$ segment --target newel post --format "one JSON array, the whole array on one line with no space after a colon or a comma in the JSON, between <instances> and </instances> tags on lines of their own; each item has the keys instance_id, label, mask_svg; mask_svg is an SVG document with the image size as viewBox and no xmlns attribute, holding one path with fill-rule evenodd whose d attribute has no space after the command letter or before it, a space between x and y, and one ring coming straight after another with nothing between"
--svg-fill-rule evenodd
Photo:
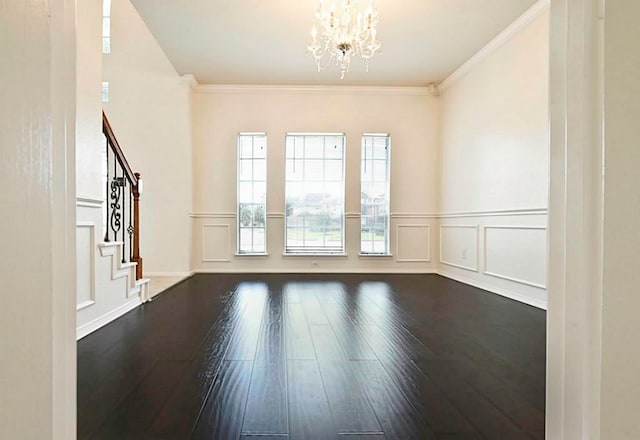
<instances>
[{"instance_id":1,"label":"newel post","mask_svg":"<svg viewBox=\"0 0 640 440\"><path fill-rule=\"evenodd\" d=\"M137 263L136 272L136 279L141 279L143 276L143 261L140 255L140 222L139 205L140 195L142 191L142 181L140 177L140 173L135 173L137 183L133 188L133 214L134 218L133 220L134 224L133 226L134 230L133 239L133 250L132 261Z\"/></svg>"}]
</instances>

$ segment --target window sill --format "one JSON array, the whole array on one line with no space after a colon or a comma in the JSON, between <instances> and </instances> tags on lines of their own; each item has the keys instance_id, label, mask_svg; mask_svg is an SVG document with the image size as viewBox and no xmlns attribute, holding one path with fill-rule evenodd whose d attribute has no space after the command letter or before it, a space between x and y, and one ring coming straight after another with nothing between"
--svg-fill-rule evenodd
<instances>
[{"instance_id":1,"label":"window sill","mask_svg":"<svg viewBox=\"0 0 640 440\"><path fill-rule=\"evenodd\" d=\"M235 257L267 257L270 255L267 253L237 253L236 252Z\"/></svg>"},{"instance_id":2,"label":"window sill","mask_svg":"<svg viewBox=\"0 0 640 440\"><path fill-rule=\"evenodd\" d=\"M347 258L347 253L283 253L282 256L286 258L291 257L295 258L302 257L324 258L328 257L341 258Z\"/></svg>"},{"instance_id":3,"label":"window sill","mask_svg":"<svg viewBox=\"0 0 640 440\"><path fill-rule=\"evenodd\" d=\"M370 258L374 259L383 258L393 258L393 255L391 254L380 254L370 253L372 254L364 253L359 253L359 258L365 258L363 259Z\"/></svg>"}]
</instances>

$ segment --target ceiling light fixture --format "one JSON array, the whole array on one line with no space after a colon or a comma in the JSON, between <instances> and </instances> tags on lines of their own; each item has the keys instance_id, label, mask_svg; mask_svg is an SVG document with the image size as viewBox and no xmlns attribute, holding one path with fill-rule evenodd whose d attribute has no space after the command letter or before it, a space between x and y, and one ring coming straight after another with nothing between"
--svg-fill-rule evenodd
<instances>
[{"instance_id":1,"label":"ceiling light fixture","mask_svg":"<svg viewBox=\"0 0 640 440\"><path fill-rule=\"evenodd\" d=\"M325 5L325 1L321 0L315 15L316 20L311 32L312 41L307 46L308 51L314 58L319 72L325 69L335 60L336 65L341 68L341 79L344 79L345 73L349 71L352 56L359 56L365 64L367 72L369 61L381 47L381 43L376 38L377 31L376 27L379 20L378 13L374 6L374 0L370 0L367 8L363 11L358 11L351 0L331 1L329 6Z\"/></svg>"}]
</instances>

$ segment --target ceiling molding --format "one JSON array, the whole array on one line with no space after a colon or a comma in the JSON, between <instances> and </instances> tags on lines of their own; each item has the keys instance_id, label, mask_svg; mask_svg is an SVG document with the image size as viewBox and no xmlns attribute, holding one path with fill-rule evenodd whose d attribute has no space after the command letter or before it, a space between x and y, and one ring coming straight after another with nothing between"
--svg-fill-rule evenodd
<instances>
[{"instance_id":1,"label":"ceiling molding","mask_svg":"<svg viewBox=\"0 0 640 440\"><path fill-rule=\"evenodd\" d=\"M455 71L439 84L438 91L441 93L453 84L465 76L477 65L483 61L546 11L550 8L550 0L539 0L525 12L473 56L463 64Z\"/></svg>"},{"instance_id":2,"label":"ceiling molding","mask_svg":"<svg viewBox=\"0 0 640 440\"><path fill-rule=\"evenodd\" d=\"M425 96L437 96L440 92L435 85L415 87L403 86L333 86L275 85L229 85L207 84L198 84L193 75L182 75L193 78L192 87L197 93L208 94L232 94L253 93L276 94L288 93L313 94L325 94L329 93L342 94L394 95Z\"/></svg>"},{"instance_id":3,"label":"ceiling molding","mask_svg":"<svg viewBox=\"0 0 640 440\"><path fill-rule=\"evenodd\" d=\"M181 75L181 78L184 83L188 84L191 88L195 90L199 85L198 81L197 80L193 74L183 74L185 75Z\"/></svg>"}]
</instances>

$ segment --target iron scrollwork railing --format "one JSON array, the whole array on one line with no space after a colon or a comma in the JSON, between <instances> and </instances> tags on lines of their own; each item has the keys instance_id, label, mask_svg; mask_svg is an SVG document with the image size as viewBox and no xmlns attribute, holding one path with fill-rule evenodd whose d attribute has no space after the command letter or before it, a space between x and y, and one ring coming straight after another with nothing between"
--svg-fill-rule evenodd
<instances>
[{"instance_id":1,"label":"iron scrollwork railing","mask_svg":"<svg viewBox=\"0 0 640 440\"><path fill-rule=\"evenodd\" d=\"M122 250L122 263L132 262L137 263L136 272L136 279L142 278L142 259L140 255L139 245L140 241L139 202L142 184L140 174L132 171L115 136L108 120L103 112L103 132L106 143L106 221L105 242L121 242Z\"/></svg>"}]
</instances>

